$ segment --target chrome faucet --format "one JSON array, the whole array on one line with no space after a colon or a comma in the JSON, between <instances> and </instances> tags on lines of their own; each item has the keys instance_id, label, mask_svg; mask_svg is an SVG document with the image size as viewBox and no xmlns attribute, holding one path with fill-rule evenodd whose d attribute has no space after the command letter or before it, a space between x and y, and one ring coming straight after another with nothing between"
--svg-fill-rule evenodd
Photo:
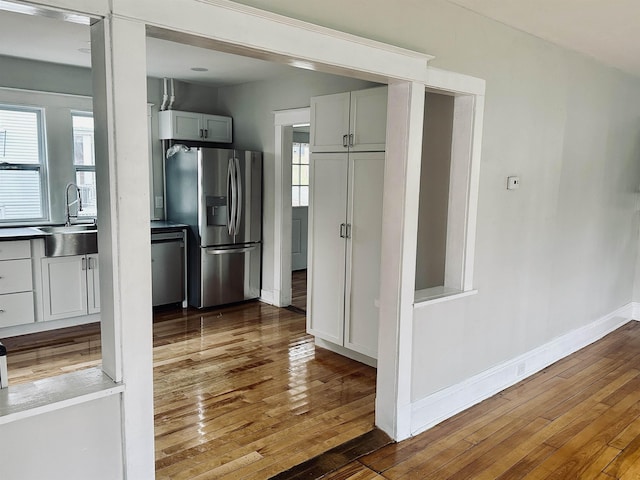
<instances>
[{"instance_id":1,"label":"chrome faucet","mask_svg":"<svg viewBox=\"0 0 640 480\"><path fill-rule=\"evenodd\" d=\"M66 185L65 191L66 209L65 208L66 219L65 226L71 226L71 217L78 218L78 212L81 212L83 210L82 206L82 202L80 190L78 186L74 183L71 182ZM75 187L76 199L70 203L69 198L69 191L70 187ZM75 215L71 215L70 211L70 207L75 204L79 205L78 206Z\"/></svg>"}]
</instances>

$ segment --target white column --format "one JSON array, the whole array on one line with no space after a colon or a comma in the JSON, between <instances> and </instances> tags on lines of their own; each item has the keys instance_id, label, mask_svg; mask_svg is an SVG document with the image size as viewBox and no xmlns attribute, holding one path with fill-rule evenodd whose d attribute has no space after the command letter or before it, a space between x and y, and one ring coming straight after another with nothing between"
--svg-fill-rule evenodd
<instances>
[{"instance_id":1,"label":"white column","mask_svg":"<svg viewBox=\"0 0 640 480\"><path fill-rule=\"evenodd\" d=\"M152 358L152 328L148 159L145 24L118 18L106 18L91 27L96 159L96 170L98 186L98 234L100 265L103 370L112 378L125 384L122 400L125 477L131 479L154 479L153 383Z\"/></svg>"},{"instance_id":2,"label":"white column","mask_svg":"<svg viewBox=\"0 0 640 480\"><path fill-rule=\"evenodd\" d=\"M402 82L389 85L388 96L387 129L383 206L383 223L381 269L380 318L376 408L376 425L397 441L410 437L411 403L412 350L413 305L415 286L415 272L422 138L425 86L419 83Z\"/></svg>"}]
</instances>

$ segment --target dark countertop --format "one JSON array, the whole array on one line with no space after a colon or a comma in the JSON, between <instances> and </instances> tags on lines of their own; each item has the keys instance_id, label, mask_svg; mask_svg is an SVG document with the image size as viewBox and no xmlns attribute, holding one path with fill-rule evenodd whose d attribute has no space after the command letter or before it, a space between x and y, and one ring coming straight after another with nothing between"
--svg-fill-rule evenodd
<instances>
[{"instance_id":1,"label":"dark countertop","mask_svg":"<svg viewBox=\"0 0 640 480\"><path fill-rule=\"evenodd\" d=\"M182 224L166 221L160 220L155 221L151 221L151 233L163 232L178 231L183 229L188 228L188 225Z\"/></svg>"},{"instance_id":2,"label":"dark countertop","mask_svg":"<svg viewBox=\"0 0 640 480\"><path fill-rule=\"evenodd\" d=\"M36 238L43 238L50 234L42 232L35 227L0 227L0 241L21 240L30 240ZM181 223L175 223L162 220L155 220L151 222L151 232L174 232L189 227Z\"/></svg>"},{"instance_id":3,"label":"dark countertop","mask_svg":"<svg viewBox=\"0 0 640 480\"><path fill-rule=\"evenodd\" d=\"M41 231L34 227L0 227L0 241L23 240L28 240L32 239L43 238L49 234ZM151 232L163 232L178 231L187 228L187 225L164 221L151 221Z\"/></svg>"},{"instance_id":4,"label":"dark countertop","mask_svg":"<svg viewBox=\"0 0 640 480\"><path fill-rule=\"evenodd\" d=\"M0 241L21 240L27 240L31 239L42 238L48 234L41 231L34 227L10 227L8 228L0 228Z\"/></svg>"}]
</instances>

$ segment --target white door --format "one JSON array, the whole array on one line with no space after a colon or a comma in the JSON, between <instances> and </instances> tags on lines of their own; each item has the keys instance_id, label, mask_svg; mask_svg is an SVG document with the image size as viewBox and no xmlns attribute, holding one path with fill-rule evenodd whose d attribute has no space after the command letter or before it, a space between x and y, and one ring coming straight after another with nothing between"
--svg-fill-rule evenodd
<instances>
[{"instance_id":1,"label":"white door","mask_svg":"<svg viewBox=\"0 0 640 480\"><path fill-rule=\"evenodd\" d=\"M342 345L344 336L344 295L345 255L346 241L341 236L341 225L346 224L347 184L347 154L333 153L312 154L311 159L309 229L309 260L308 281L309 285L307 327L308 332L320 338Z\"/></svg>"},{"instance_id":2,"label":"white door","mask_svg":"<svg viewBox=\"0 0 640 480\"><path fill-rule=\"evenodd\" d=\"M292 207L292 258L291 263L293 271L307 269L308 233L308 207L304 206Z\"/></svg>"},{"instance_id":3,"label":"white door","mask_svg":"<svg viewBox=\"0 0 640 480\"><path fill-rule=\"evenodd\" d=\"M369 153L351 153L349 159L349 194L348 221L351 225L347 248L345 324L345 333L344 346L370 357L377 358L378 330L378 319L379 315L378 302L380 286L380 269L384 175L385 152L371 152Z\"/></svg>"},{"instance_id":4,"label":"white door","mask_svg":"<svg viewBox=\"0 0 640 480\"><path fill-rule=\"evenodd\" d=\"M86 256L68 256L66 257L42 258L43 305L44 309L44 320L53 320L84 315L87 314Z\"/></svg>"},{"instance_id":5,"label":"white door","mask_svg":"<svg viewBox=\"0 0 640 480\"><path fill-rule=\"evenodd\" d=\"M350 92L311 98L311 109L310 148L311 152L338 152L347 151L347 147L349 127Z\"/></svg>"},{"instance_id":6,"label":"white door","mask_svg":"<svg viewBox=\"0 0 640 480\"><path fill-rule=\"evenodd\" d=\"M387 92L387 86L351 92L350 121L350 132L353 136L350 140L350 151L384 151L386 142Z\"/></svg>"}]
</instances>

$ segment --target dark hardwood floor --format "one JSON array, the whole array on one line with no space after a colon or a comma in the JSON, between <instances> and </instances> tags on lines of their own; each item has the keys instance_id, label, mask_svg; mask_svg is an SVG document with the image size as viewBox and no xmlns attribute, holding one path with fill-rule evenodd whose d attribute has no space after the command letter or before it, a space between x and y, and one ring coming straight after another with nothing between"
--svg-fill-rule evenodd
<instances>
[{"instance_id":1,"label":"dark hardwood floor","mask_svg":"<svg viewBox=\"0 0 640 480\"><path fill-rule=\"evenodd\" d=\"M175 310L157 312L154 327L154 366L157 479L302 479L321 478L333 480L414 479L557 479L627 480L640 478L640 323L630 322L613 333L506 390L415 437L371 451L361 440L389 443L372 431L376 371L313 346L312 339L304 333L304 318L299 314L257 303L204 312ZM73 331L60 331L49 341L40 336L7 338L11 382L24 381L99 363L99 335L95 325Z\"/></svg>"},{"instance_id":2,"label":"dark hardwood floor","mask_svg":"<svg viewBox=\"0 0 640 480\"><path fill-rule=\"evenodd\" d=\"M464 479L548 479L623 480L640 478L640 322L631 322L601 340L560 361L531 377L425 432L411 439L384 447L349 464L324 478L332 480L415 479L423 480Z\"/></svg>"},{"instance_id":3,"label":"dark hardwood floor","mask_svg":"<svg viewBox=\"0 0 640 480\"><path fill-rule=\"evenodd\" d=\"M306 334L304 315L256 302L207 311L166 309L156 311L154 318L154 391L156 466L156 479L266 479L372 430L374 421L375 369L316 347L312 337ZM8 350L9 375L10 385L98 365L101 360L99 326L94 324L50 333L2 339Z\"/></svg>"}]
</instances>

